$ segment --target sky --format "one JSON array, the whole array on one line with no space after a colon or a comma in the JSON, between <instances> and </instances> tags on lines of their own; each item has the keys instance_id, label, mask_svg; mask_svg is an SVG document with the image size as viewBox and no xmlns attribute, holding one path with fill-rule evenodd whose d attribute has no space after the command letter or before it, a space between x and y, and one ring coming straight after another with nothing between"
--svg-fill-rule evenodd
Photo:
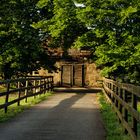
<instances>
[{"instance_id":1,"label":"sky","mask_svg":"<svg viewBox=\"0 0 140 140\"><path fill-rule=\"evenodd\" d=\"M75 2L76 7L85 7L85 5L84 4L80 4Z\"/></svg>"}]
</instances>

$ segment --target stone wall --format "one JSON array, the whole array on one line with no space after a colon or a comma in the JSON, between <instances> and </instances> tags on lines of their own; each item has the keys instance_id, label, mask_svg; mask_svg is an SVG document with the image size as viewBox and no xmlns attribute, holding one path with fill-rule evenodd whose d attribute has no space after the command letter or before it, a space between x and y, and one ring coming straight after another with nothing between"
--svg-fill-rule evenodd
<instances>
[{"instance_id":1,"label":"stone wall","mask_svg":"<svg viewBox=\"0 0 140 140\"><path fill-rule=\"evenodd\" d=\"M58 68L57 72L49 72L49 71L42 68L40 70L39 69L37 74L34 74L37 72L33 72L33 75L39 76L37 75L42 76L53 76L54 78L54 84L56 85L60 85L61 77L61 71L59 69L61 68L61 64L62 63L58 62L56 64L57 69Z\"/></svg>"},{"instance_id":2,"label":"stone wall","mask_svg":"<svg viewBox=\"0 0 140 140\"><path fill-rule=\"evenodd\" d=\"M88 62L84 63L85 67L85 86L88 87L98 87L102 85L97 81L103 80L102 79L102 77L100 75L100 70L96 68L96 67L95 63L86 63ZM46 70L42 69L38 71L38 74L33 74L35 75L46 76L50 76L48 75L54 76L54 84L59 86L60 85L61 77L61 71L59 70L56 72L49 73L48 70ZM60 70L61 66L61 65L66 64L66 62L57 62L56 65Z\"/></svg>"},{"instance_id":3,"label":"stone wall","mask_svg":"<svg viewBox=\"0 0 140 140\"><path fill-rule=\"evenodd\" d=\"M98 82L103 79L102 78L100 75L100 70L98 69L97 68L95 64L96 63L86 63L85 67L86 66L85 78L85 82L86 86L97 87L101 86L102 85Z\"/></svg>"}]
</instances>

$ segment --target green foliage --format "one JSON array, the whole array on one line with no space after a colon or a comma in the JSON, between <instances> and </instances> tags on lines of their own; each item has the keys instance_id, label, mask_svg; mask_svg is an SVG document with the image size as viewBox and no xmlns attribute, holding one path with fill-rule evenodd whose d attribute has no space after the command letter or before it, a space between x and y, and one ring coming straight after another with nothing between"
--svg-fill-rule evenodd
<instances>
[{"instance_id":1,"label":"green foliage","mask_svg":"<svg viewBox=\"0 0 140 140\"><path fill-rule=\"evenodd\" d=\"M37 7L38 7L42 8L46 6L47 6L50 1L51 0L40 0L39 2L38 0Z\"/></svg>"},{"instance_id":2,"label":"green foliage","mask_svg":"<svg viewBox=\"0 0 140 140\"><path fill-rule=\"evenodd\" d=\"M94 51L95 49L98 44L95 40L94 42L94 38L97 37L91 32L93 31L89 31L84 34L80 36L75 40L74 45L73 47L76 48L81 48L86 46L88 48L92 48Z\"/></svg>"},{"instance_id":3,"label":"green foliage","mask_svg":"<svg viewBox=\"0 0 140 140\"><path fill-rule=\"evenodd\" d=\"M5 79L10 78L14 75L21 75L26 74L38 69L42 66L48 68L48 67L53 65L55 61L50 61L50 59L41 47L41 37L40 29L37 29L33 28L32 24L38 21L42 16L43 18L44 12L42 8L41 12L36 6L38 0L10 0L4 1L6 0L1 0L0 5L0 72L1 74Z\"/></svg>"},{"instance_id":4,"label":"green foliage","mask_svg":"<svg viewBox=\"0 0 140 140\"><path fill-rule=\"evenodd\" d=\"M48 0L17 0L19 1L11 0L1 0L0 5L0 14L1 12L0 21L0 69L1 73L4 72L5 77L7 77L17 73L26 73L45 65L48 68L54 64L54 60L50 61L50 58L46 55L44 53L40 46L39 46L42 40L46 40L48 47L61 47L67 54L67 49L71 47L80 48L85 47L90 48L97 60L96 61L97 66L102 69L102 74L105 76L116 79L116 77L136 84L140 84L140 35L139 37L140 26L139 22L140 18L140 1L138 0L99 0ZM79 3L85 6L76 6L76 3ZM47 60L47 64L44 63L45 59Z\"/></svg>"},{"instance_id":5,"label":"green foliage","mask_svg":"<svg viewBox=\"0 0 140 140\"><path fill-rule=\"evenodd\" d=\"M91 30L92 34L91 36L94 36L92 42L94 42L94 46L93 44L90 45L94 48L96 48L94 53L97 58L96 62L98 67L102 69L102 73L104 76L123 79L124 80L129 80L129 82L137 84L140 83L140 78L139 80L140 74L140 62L139 64L140 54L139 50L140 46L140 35L139 37L140 26L139 22L140 18L140 1L138 0L131 1L109 0L105 1L99 0L98 1L94 0L95 1L89 0L83 1L78 0L79 3L84 3L85 7L86 8L80 8L77 12L77 16L79 20L80 20ZM83 45L88 45L87 40L82 39L76 41L78 42L74 43L80 47Z\"/></svg>"},{"instance_id":6,"label":"green foliage","mask_svg":"<svg viewBox=\"0 0 140 140\"><path fill-rule=\"evenodd\" d=\"M83 34L83 32L87 31L86 27L83 25L81 21L80 22L76 16L76 7L73 1L71 0L63 0L57 1L59 0L53 0L52 3L53 6L51 10L52 10L53 13L51 18L48 19L47 16L43 18L39 21L33 24L34 28L41 29L41 31L51 37L51 42L49 42L48 46L58 47L62 47L64 51L68 51L66 50L71 47L71 46L75 40L79 35ZM43 6L49 6L49 3L47 3L43 0L40 0L37 5L41 8L42 8L41 4L44 3L46 4Z\"/></svg>"}]
</instances>

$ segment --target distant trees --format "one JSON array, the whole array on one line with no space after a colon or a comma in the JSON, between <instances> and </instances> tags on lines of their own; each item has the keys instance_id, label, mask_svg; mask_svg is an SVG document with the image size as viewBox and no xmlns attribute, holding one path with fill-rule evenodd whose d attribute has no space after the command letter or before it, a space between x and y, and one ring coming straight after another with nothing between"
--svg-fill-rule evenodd
<instances>
[{"instance_id":1,"label":"distant trees","mask_svg":"<svg viewBox=\"0 0 140 140\"><path fill-rule=\"evenodd\" d=\"M47 40L48 37L51 38L48 42L48 47L62 47L65 52L71 47L75 47L80 48L84 46L89 47L93 51L97 66L102 69L102 74L107 77L123 79L135 83L140 83L140 34L139 36L140 28L140 0L93 0L43 0L1 0L0 5L0 70L7 78L14 74L31 72L33 69L37 69L42 66L49 68L54 65L54 61L48 61L50 59L40 46L42 40ZM81 4L83 5L77 5L76 3Z\"/></svg>"}]
</instances>

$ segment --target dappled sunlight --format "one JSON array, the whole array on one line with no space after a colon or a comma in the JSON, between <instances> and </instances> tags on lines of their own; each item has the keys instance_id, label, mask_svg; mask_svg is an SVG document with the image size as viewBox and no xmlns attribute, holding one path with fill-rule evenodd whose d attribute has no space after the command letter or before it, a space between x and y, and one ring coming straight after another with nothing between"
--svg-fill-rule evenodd
<instances>
[{"instance_id":1,"label":"dappled sunlight","mask_svg":"<svg viewBox=\"0 0 140 140\"><path fill-rule=\"evenodd\" d=\"M76 109L80 108L81 109L87 109L85 108L89 109L92 108L92 110L95 106L95 102L94 99L95 97L91 95L86 94L86 95L81 98L74 103L71 107L72 108L76 108L74 109L78 108ZM92 98L88 101L90 102L85 102L85 101L87 98Z\"/></svg>"},{"instance_id":2,"label":"dappled sunlight","mask_svg":"<svg viewBox=\"0 0 140 140\"><path fill-rule=\"evenodd\" d=\"M61 87L63 88L56 88L55 91L57 95L57 97L61 96L63 93L63 100L60 99L62 98L57 99L57 101L60 101L60 105L59 103L57 107L56 105L56 108L59 107L63 106L65 103L65 106L64 107L68 109L88 109L92 108L92 109L97 107L97 103L98 105L96 98L96 93L97 93L101 90L97 88L85 88L81 87L75 88L67 88Z\"/></svg>"},{"instance_id":3,"label":"dappled sunlight","mask_svg":"<svg viewBox=\"0 0 140 140\"><path fill-rule=\"evenodd\" d=\"M81 96L78 97L77 94L74 93L70 94L65 94L61 93L63 94L57 94L55 99L53 98L52 97L50 101L49 99L46 103L45 100L42 104L38 104L37 107L38 108L42 109L45 108L55 108L59 107L64 104L65 104L65 107L69 107L73 104L73 102L77 101L80 97L81 99ZM63 96L63 98L60 97ZM71 103L72 101L72 104Z\"/></svg>"},{"instance_id":4,"label":"dappled sunlight","mask_svg":"<svg viewBox=\"0 0 140 140\"><path fill-rule=\"evenodd\" d=\"M36 106L36 108L41 109L47 109L45 108L49 109L50 107L50 109L59 105L59 101L58 103L54 102L53 104L53 102L46 105L47 104L40 104Z\"/></svg>"},{"instance_id":5,"label":"dappled sunlight","mask_svg":"<svg viewBox=\"0 0 140 140\"><path fill-rule=\"evenodd\" d=\"M80 103L82 104L78 103L76 103L72 105L71 108L78 109L91 109L89 108L93 109L94 107L94 106L90 104Z\"/></svg>"}]
</instances>

